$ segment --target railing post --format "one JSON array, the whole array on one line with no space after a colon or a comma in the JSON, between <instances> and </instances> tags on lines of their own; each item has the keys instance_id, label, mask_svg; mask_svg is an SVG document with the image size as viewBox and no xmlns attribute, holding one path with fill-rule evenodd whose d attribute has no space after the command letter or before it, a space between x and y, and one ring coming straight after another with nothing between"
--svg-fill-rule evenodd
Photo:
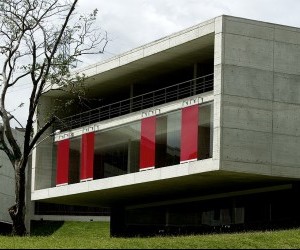
<instances>
[{"instance_id":1,"label":"railing post","mask_svg":"<svg viewBox=\"0 0 300 250\"><path fill-rule=\"evenodd\" d=\"M155 105L154 101L155 97L155 92L153 92L152 97L152 104L153 108Z\"/></svg>"},{"instance_id":2,"label":"railing post","mask_svg":"<svg viewBox=\"0 0 300 250\"><path fill-rule=\"evenodd\" d=\"M196 95L196 87L197 83L198 71L198 64L196 63L194 63L193 72L193 78L194 78L191 82L191 91L192 91L191 95Z\"/></svg>"},{"instance_id":3,"label":"railing post","mask_svg":"<svg viewBox=\"0 0 300 250\"><path fill-rule=\"evenodd\" d=\"M133 112L132 111L133 101L133 84L131 84L130 87L130 92L129 107L129 113Z\"/></svg>"},{"instance_id":4,"label":"railing post","mask_svg":"<svg viewBox=\"0 0 300 250\"><path fill-rule=\"evenodd\" d=\"M165 94L164 98L165 96L164 100L165 98L164 103L165 105L167 102L167 88L165 88L165 93L164 96Z\"/></svg>"}]
</instances>

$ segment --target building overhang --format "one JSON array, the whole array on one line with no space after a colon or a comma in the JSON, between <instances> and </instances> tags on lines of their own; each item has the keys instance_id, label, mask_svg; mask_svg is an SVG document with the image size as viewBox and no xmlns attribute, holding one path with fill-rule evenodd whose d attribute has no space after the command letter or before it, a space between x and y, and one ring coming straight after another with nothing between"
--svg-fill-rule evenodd
<instances>
[{"instance_id":1,"label":"building overhang","mask_svg":"<svg viewBox=\"0 0 300 250\"><path fill-rule=\"evenodd\" d=\"M116 206L120 204L127 206L132 206L140 204L145 204L153 202L174 201L180 197L185 199L210 195L218 193L226 193L238 190L247 190L274 186L291 184L295 179L252 174L222 171L219 170L219 161L211 159L187 163L174 166L151 170L104 179L85 182L76 184L35 191L32 194L32 200L37 201L70 205L95 206L103 207Z\"/></svg>"}]
</instances>

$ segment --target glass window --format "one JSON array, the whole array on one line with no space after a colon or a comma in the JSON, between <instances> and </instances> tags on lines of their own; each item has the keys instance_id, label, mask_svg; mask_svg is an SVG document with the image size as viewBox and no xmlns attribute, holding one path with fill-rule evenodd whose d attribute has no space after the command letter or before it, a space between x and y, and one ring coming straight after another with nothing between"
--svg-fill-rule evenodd
<instances>
[{"instance_id":1,"label":"glass window","mask_svg":"<svg viewBox=\"0 0 300 250\"><path fill-rule=\"evenodd\" d=\"M209 105L200 106L199 108L199 112L198 133L198 160L212 158L212 148L213 140L212 142L213 136L213 105L209 104Z\"/></svg>"},{"instance_id":2,"label":"glass window","mask_svg":"<svg viewBox=\"0 0 300 250\"><path fill-rule=\"evenodd\" d=\"M90 164L93 167L93 175L94 179L99 179L122 175L130 173L134 173L140 171L140 153L141 131L141 121L132 123L95 133L95 142L91 141L87 150L89 151L86 157L94 157L94 165L92 160ZM180 164L182 113L181 109L176 111L161 115L156 117L155 152L155 168L160 168ZM199 105L198 131L193 132L198 139L197 152L198 160L212 158L213 132L213 104ZM69 155L69 184L80 182L80 177L82 141L82 137L70 138Z\"/></svg>"},{"instance_id":3,"label":"glass window","mask_svg":"<svg viewBox=\"0 0 300 250\"><path fill-rule=\"evenodd\" d=\"M181 121L181 111L177 111L164 115L157 117L156 140L156 168L159 168L167 166L175 165L180 163L180 143Z\"/></svg>"},{"instance_id":4,"label":"glass window","mask_svg":"<svg viewBox=\"0 0 300 250\"><path fill-rule=\"evenodd\" d=\"M95 138L94 173L94 178L98 179L121 175L129 173L137 172L139 170L140 134L140 122L137 122L109 130L97 133Z\"/></svg>"}]
</instances>

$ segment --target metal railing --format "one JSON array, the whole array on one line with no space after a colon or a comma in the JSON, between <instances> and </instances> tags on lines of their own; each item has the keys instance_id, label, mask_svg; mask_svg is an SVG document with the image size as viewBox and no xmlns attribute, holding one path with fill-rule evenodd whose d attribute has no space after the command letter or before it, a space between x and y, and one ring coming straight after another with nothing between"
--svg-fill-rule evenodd
<instances>
[{"instance_id":1,"label":"metal railing","mask_svg":"<svg viewBox=\"0 0 300 250\"><path fill-rule=\"evenodd\" d=\"M213 90L213 82L214 74L210 74L205 76L204 76L187 81L160 89L127 99L117 102L110 104L68 117L62 119L54 125L54 129L67 130L89 125L90 124L124 115L134 112L175 101L206 92Z\"/></svg>"}]
</instances>

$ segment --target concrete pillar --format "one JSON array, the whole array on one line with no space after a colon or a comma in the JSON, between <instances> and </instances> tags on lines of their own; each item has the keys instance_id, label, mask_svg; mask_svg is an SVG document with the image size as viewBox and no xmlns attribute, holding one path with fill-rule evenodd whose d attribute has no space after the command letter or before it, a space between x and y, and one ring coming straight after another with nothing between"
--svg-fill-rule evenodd
<instances>
[{"instance_id":1,"label":"concrete pillar","mask_svg":"<svg viewBox=\"0 0 300 250\"><path fill-rule=\"evenodd\" d=\"M211 105L210 112L210 146L209 155L212 159L213 153L213 147L214 127L214 105Z\"/></svg>"},{"instance_id":2,"label":"concrete pillar","mask_svg":"<svg viewBox=\"0 0 300 250\"><path fill-rule=\"evenodd\" d=\"M125 208L120 206L116 206L111 208L110 227L110 236L113 237L120 237L125 236L126 232L125 213Z\"/></svg>"}]
</instances>

